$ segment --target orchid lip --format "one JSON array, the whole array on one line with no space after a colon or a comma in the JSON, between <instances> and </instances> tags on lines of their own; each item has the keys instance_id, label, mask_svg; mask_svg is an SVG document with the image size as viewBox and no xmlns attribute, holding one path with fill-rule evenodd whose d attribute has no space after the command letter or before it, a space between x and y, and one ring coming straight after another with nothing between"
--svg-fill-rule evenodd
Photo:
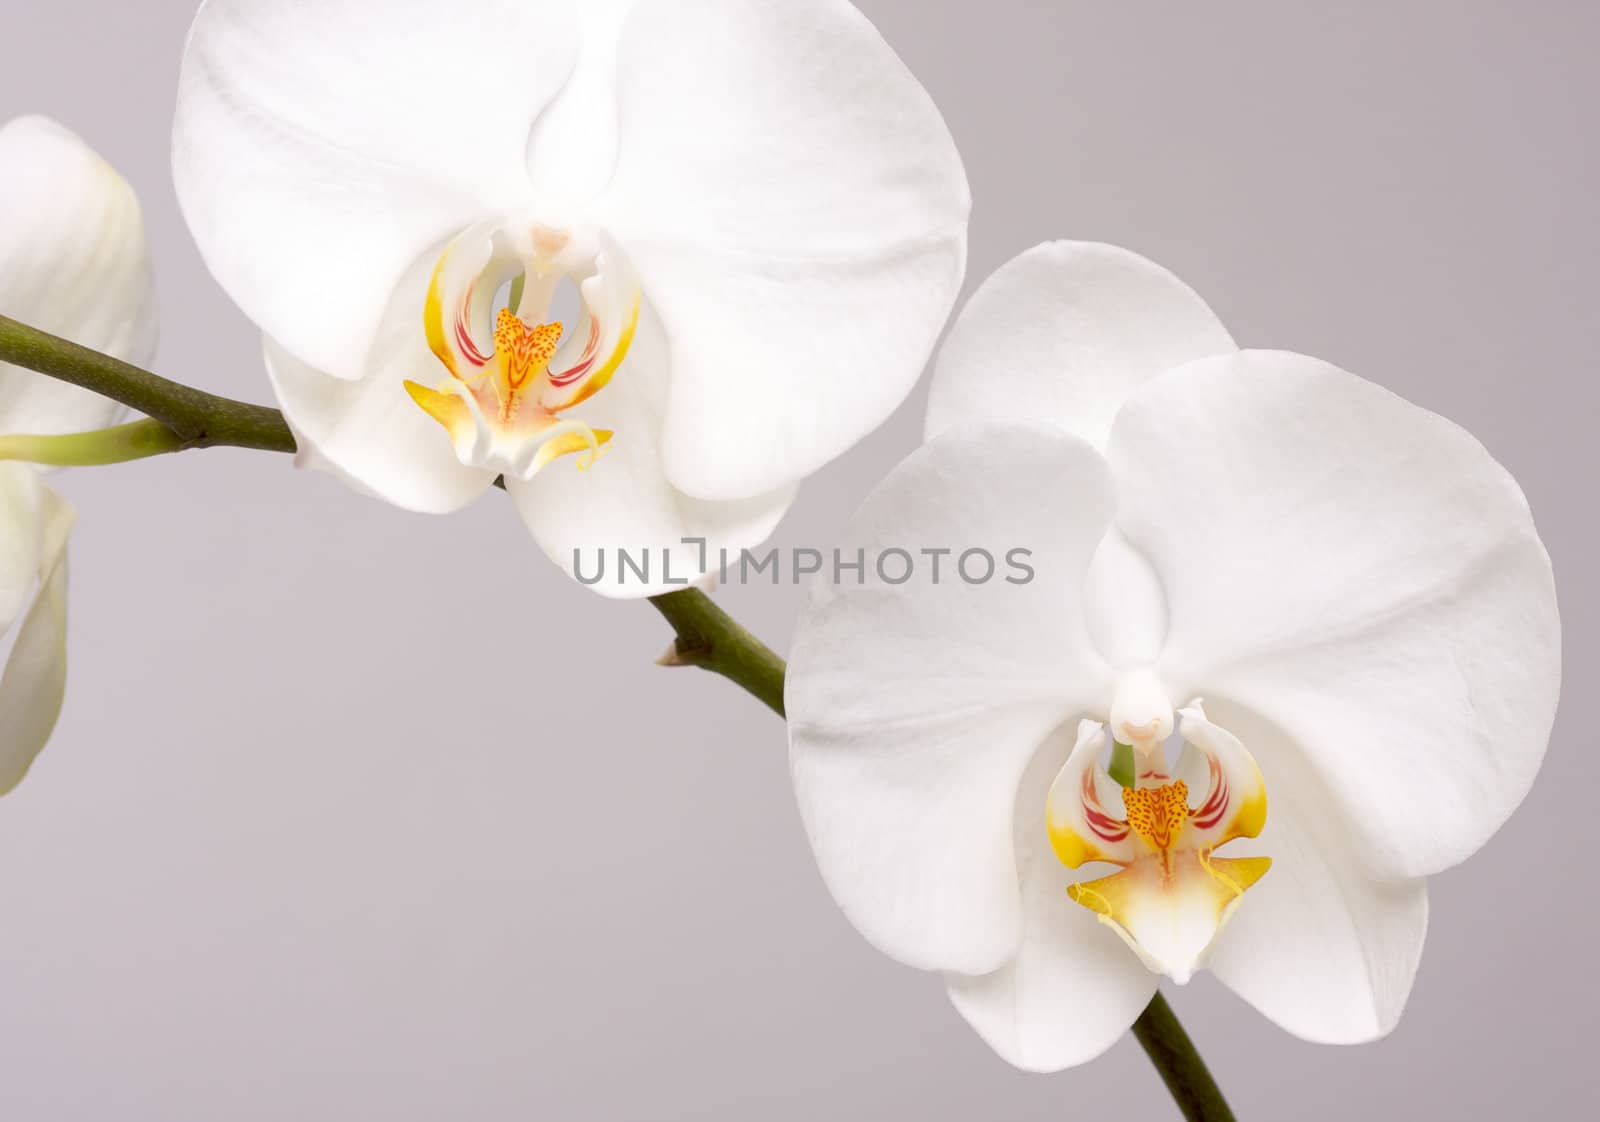
<instances>
[{"instance_id":1,"label":"orchid lip","mask_svg":"<svg viewBox=\"0 0 1600 1122\"><path fill-rule=\"evenodd\" d=\"M1174 769L1168 767L1160 741L1134 740L1136 762L1132 785L1124 787L1109 777L1098 761L1105 742L1105 726L1089 719L1080 723L1075 747L1052 785L1047 799L1046 826L1055 855L1070 868L1097 860L1122 866L1118 873L1069 885L1067 894L1117 933L1149 969L1183 984L1198 969L1246 891L1268 871L1270 857L1216 857L1215 851L1235 838L1258 836L1266 817L1265 784L1254 761L1234 735L1209 721L1198 699L1180 711L1182 737L1204 763L1203 777L1189 755ZM1114 710L1132 698L1149 700L1149 681L1135 681L1128 690L1120 690ZM1133 726L1135 731L1151 730L1162 723L1155 717ZM1203 794L1191 796L1191 778L1204 783ZM1173 778L1173 769L1189 776Z\"/></svg>"},{"instance_id":2,"label":"orchid lip","mask_svg":"<svg viewBox=\"0 0 1600 1122\"><path fill-rule=\"evenodd\" d=\"M423 313L426 340L448 375L432 388L407 380L406 389L416 403L445 428L462 463L527 481L560 455L579 453L578 469L590 468L614 434L563 414L601 391L618 371L631 345L642 303L641 289L623 252L601 232L518 217L482 222L465 230L447 246L433 269ZM547 321L555 291L564 280L577 285L581 308L576 330L569 333L559 321ZM499 306L499 292L510 283L508 302Z\"/></svg>"}]
</instances>

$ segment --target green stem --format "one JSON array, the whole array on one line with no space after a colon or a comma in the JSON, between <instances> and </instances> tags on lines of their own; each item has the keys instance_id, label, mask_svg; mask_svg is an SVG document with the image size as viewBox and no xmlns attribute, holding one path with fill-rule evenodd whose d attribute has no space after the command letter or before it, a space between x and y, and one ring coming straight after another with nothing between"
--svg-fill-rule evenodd
<instances>
[{"instance_id":1,"label":"green stem","mask_svg":"<svg viewBox=\"0 0 1600 1122\"><path fill-rule=\"evenodd\" d=\"M1132 1032L1147 1054L1188 1122L1235 1122L1235 1116L1192 1041L1162 994L1158 992L1132 1026Z\"/></svg>"},{"instance_id":2,"label":"green stem","mask_svg":"<svg viewBox=\"0 0 1600 1122\"><path fill-rule=\"evenodd\" d=\"M223 445L292 453L297 445L280 411L218 396L172 381L112 357L0 315L0 362L12 363L85 388L122 403L165 425L179 440L164 451Z\"/></svg>"},{"instance_id":3,"label":"green stem","mask_svg":"<svg viewBox=\"0 0 1600 1122\"><path fill-rule=\"evenodd\" d=\"M728 678L783 716L784 661L736 622L700 590L689 589L655 596L650 600L676 631L674 651L663 661L670 665L696 665ZM1187 1122L1235 1122L1234 1116L1193 1042L1162 995L1158 992L1133 1024L1132 1031L1160 1075Z\"/></svg>"}]
</instances>

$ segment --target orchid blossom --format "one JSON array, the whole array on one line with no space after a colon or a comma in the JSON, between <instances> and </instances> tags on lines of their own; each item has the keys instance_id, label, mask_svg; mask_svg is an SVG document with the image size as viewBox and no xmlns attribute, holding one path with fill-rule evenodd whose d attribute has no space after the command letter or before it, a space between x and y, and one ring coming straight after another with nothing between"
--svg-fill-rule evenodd
<instances>
[{"instance_id":1,"label":"orchid blossom","mask_svg":"<svg viewBox=\"0 0 1600 1122\"><path fill-rule=\"evenodd\" d=\"M500 477L539 545L570 572L576 548L671 550L677 574L699 574L699 558L764 539L793 499L798 481L873 429L901 402L924 366L964 274L968 187L952 139L928 96L858 10L834 0L208 0L195 21L181 71L174 139L174 174L184 214L215 277L264 333L268 371L305 463L323 467L389 502L428 513L459 509ZM658 568L649 583L597 584L606 595L642 595L666 588Z\"/></svg>"},{"instance_id":2,"label":"orchid blossom","mask_svg":"<svg viewBox=\"0 0 1600 1122\"><path fill-rule=\"evenodd\" d=\"M48 119L21 116L0 127L0 313L132 362L147 362L155 348L156 322L149 262L139 204L129 185L74 134ZM44 482L42 471L27 463L0 461L0 634L10 634L10 648L0 680L0 795L19 783L50 736L61 707L66 671L66 541L75 516L71 506ZM0 442L9 434L55 434L102 428L118 418L124 407L89 391L0 362Z\"/></svg>"},{"instance_id":3,"label":"orchid blossom","mask_svg":"<svg viewBox=\"0 0 1600 1122\"><path fill-rule=\"evenodd\" d=\"M968 546L1032 549L1033 581L967 586L958 580L819 584L794 644L786 695L798 803L826 884L853 924L882 951L914 967L943 972L955 1007L1002 1056L1020 1067L1049 1071L1088 1060L1116 1041L1166 976L1181 983L1202 966L1287 1030L1312 1041L1362 1042L1394 1028L1413 982L1428 918L1425 877L1465 859L1496 831L1527 792L1545 751L1559 692L1560 635L1551 566L1517 483L1467 432L1381 388L1319 360L1284 352L1240 351L1200 297L1161 267L1112 246L1061 243L1039 246L998 270L969 301L938 358L923 446L882 482L853 521L846 544L869 549Z\"/></svg>"}]
</instances>

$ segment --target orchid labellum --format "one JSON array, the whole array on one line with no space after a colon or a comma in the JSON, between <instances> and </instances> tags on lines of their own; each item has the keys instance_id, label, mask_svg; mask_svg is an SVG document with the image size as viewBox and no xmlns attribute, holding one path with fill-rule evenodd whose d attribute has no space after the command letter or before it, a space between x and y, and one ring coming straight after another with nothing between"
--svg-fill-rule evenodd
<instances>
[{"instance_id":1,"label":"orchid labellum","mask_svg":"<svg viewBox=\"0 0 1600 1122\"><path fill-rule=\"evenodd\" d=\"M156 321L149 262L139 204L129 185L73 133L45 118L21 116L0 127L0 313L136 364L148 361L155 348ZM0 680L0 795L19 783L51 734L61 707L66 671L66 541L74 519L72 507L44 482L43 473L28 463L0 461L0 634L10 634L10 648ZM102 428L119 418L124 407L78 387L0 362L0 441L13 434L56 434Z\"/></svg>"},{"instance_id":2,"label":"orchid labellum","mask_svg":"<svg viewBox=\"0 0 1600 1122\"><path fill-rule=\"evenodd\" d=\"M944 972L954 1005L1004 1058L1029 1069L1054 1070L1092 1058L1121 1036L1165 975L1181 983L1202 965L1285 1029L1316 1042L1366 1041L1394 1028L1412 984L1428 919L1425 877L1465 859L1497 830L1527 791L1544 753L1559 693L1559 624L1550 564L1518 485L1467 432L1377 386L1311 357L1238 348L1202 300L1163 268L1115 247L1061 242L1032 249L989 278L962 313L938 359L924 445L879 486L853 522L848 546L1031 548L1034 581L819 585L794 645L786 697L799 805L827 886L853 923L879 948L913 967Z\"/></svg>"},{"instance_id":3,"label":"orchid labellum","mask_svg":"<svg viewBox=\"0 0 1600 1122\"><path fill-rule=\"evenodd\" d=\"M500 477L541 547L570 571L576 549L672 550L676 573L698 573L698 558L765 538L793 498L797 481L871 431L906 395L925 363L963 277L968 193L958 154L931 100L861 14L842 0L209 0L198 14L183 63L174 136L174 173L183 210L213 274L265 334L268 370L305 462L329 468L359 488L416 511L459 509ZM596 585L612 596L660 592L659 566L651 583Z\"/></svg>"}]
</instances>

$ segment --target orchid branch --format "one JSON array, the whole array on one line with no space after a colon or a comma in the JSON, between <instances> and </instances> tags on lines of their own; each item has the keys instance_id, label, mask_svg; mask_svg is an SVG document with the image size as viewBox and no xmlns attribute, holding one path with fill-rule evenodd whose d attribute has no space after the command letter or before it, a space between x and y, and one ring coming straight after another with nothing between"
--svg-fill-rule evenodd
<instances>
[{"instance_id":1,"label":"orchid branch","mask_svg":"<svg viewBox=\"0 0 1600 1122\"><path fill-rule=\"evenodd\" d=\"M0 456L66 465L107 464L191 448L230 446L291 453L297 450L293 435L279 410L209 394L0 315L0 360L75 384L132 407L149 418L92 434L0 437ZM698 590L690 587L649 598L675 632L674 645L662 664L696 666L726 677L779 715L784 715L783 688L786 662ZM1158 992L1131 1027L1188 1122L1235 1122L1234 1116L1193 1042L1162 995Z\"/></svg>"},{"instance_id":2,"label":"orchid branch","mask_svg":"<svg viewBox=\"0 0 1600 1122\"><path fill-rule=\"evenodd\" d=\"M131 447L142 456L197 447L231 446L292 453L297 448L292 433L279 410L214 395L162 377L138 367L0 315L0 362L9 362L82 387L122 403L162 424L176 437L175 443L151 438L147 430ZM49 444L34 444L32 450L42 456L50 454ZM33 462L58 462L33 456ZM73 434L80 442L86 434ZM42 442L50 438L30 438Z\"/></svg>"}]
</instances>

